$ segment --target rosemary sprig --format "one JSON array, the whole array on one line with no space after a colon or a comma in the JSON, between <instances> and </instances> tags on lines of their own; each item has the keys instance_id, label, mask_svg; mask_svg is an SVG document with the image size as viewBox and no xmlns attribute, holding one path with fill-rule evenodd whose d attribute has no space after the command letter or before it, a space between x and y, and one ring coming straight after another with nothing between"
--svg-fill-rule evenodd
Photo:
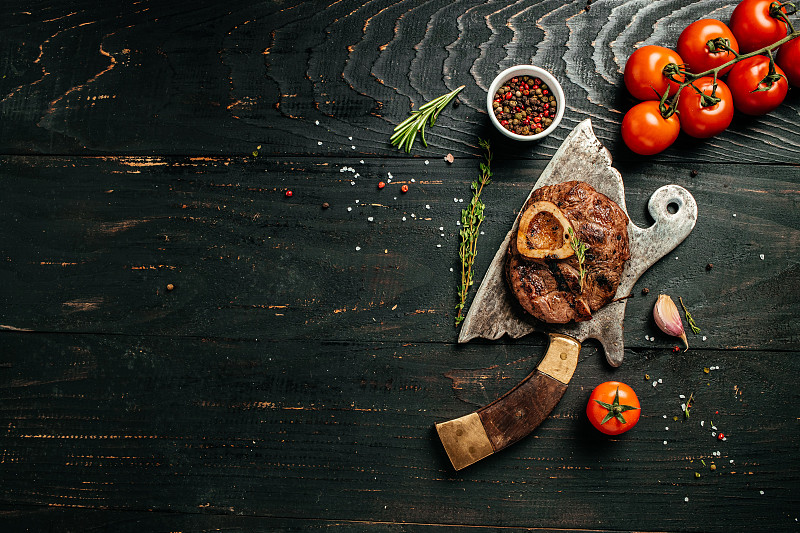
<instances>
[{"instance_id":1,"label":"rosemary sprig","mask_svg":"<svg viewBox=\"0 0 800 533\"><path fill-rule=\"evenodd\" d=\"M580 291L583 292L585 279L587 272L585 266L585 255L587 247L576 235L571 227L569 227L568 232L571 246L578 260L580 281Z\"/></svg>"},{"instance_id":2,"label":"rosemary sprig","mask_svg":"<svg viewBox=\"0 0 800 533\"><path fill-rule=\"evenodd\" d=\"M391 144L409 153L419 131L422 142L427 148L425 137L425 127L428 122L433 127L439 114L447 105L465 86L462 86L423 105L417 110L412 112L410 116L394 128L394 134L390 137Z\"/></svg>"},{"instance_id":3,"label":"rosemary sprig","mask_svg":"<svg viewBox=\"0 0 800 533\"><path fill-rule=\"evenodd\" d=\"M679 301L683 309L688 323L693 333L696 334L701 331L699 327L696 324L691 314L686 307L683 302L681 297L679 297Z\"/></svg>"},{"instance_id":4,"label":"rosemary sprig","mask_svg":"<svg viewBox=\"0 0 800 533\"><path fill-rule=\"evenodd\" d=\"M482 189L491 182L492 173L491 168L492 154L489 141L479 139L479 145L484 151L484 162L480 162L480 177L471 183L471 189L473 194L469 207L462 209L461 218L462 228L459 233L460 237L459 256L461 260L461 281L458 291L459 302L456 306L457 314L454 322L458 327L464 319L463 311L469 288L473 283L473 266L477 252L476 247L480 226L484 219L484 204L481 199Z\"/></svg>"}]
</instances>

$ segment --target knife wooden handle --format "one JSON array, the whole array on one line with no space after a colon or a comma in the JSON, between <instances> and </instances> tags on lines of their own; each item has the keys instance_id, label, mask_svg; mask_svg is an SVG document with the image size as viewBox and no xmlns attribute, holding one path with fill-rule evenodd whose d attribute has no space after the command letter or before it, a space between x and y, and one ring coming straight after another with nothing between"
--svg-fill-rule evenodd
<instances>
[{"instance_id":1,"label":"knife wooden handle","mask_svg":"<svg viewBox=\"0 0 800 533\"><path fill-rule=\"evenodd\" d=\"M475 412L453 420L436 424L436 429L454 468L459 470L516 442L533 431L549 414L564 394L576 367L581 344L573 338L565 335L550 333L550 341L546 354L536 369L508 392L493 402Z\"/></svg>"}]
</instances>

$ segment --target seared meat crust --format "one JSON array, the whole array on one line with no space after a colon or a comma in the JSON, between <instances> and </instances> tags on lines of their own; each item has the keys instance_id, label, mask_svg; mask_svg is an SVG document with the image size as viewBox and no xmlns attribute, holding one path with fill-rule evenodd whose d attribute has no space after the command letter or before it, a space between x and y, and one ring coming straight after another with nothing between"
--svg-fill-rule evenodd
<instances>
[{"instance_id":1,"label":"seared meat crust","mask_svg":"<svg viewBox=\"0 0 800 533\"><path fill-rule=\"evenodd\" d=\"M591 318L591 314L612 300L619 285L625 262L630 258L629 242L627 230L628 218L624 211L613 201L587 184L579 181L571 181L537 189L523 208L523 212L533 202L544 200L552 202L558 206L572 225L576 235L587 246L585 266L587 273L582 293L580 287L578 258L574 255L562 260L528 259L520 255L516 246L516 238L512 238L507 254L505 272L508 285L525 311L544 322L553 323L566 323L572 321L584 321Z\"/></svg>"}]
</instances>

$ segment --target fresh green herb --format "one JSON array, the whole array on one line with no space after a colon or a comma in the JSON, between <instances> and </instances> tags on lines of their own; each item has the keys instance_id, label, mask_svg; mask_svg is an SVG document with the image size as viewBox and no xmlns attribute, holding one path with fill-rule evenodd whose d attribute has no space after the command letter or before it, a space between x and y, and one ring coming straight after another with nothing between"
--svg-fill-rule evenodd
<instances>
[{"instance_id":1,"label":"fresh green herb","mask_svg":"<svg viewBox=\"0 0 800 533\"><path fill-rule=\"evenodd\" d=\"M701 331L694 321L690 313L687 309L683 302L681 297L679 297L679 300L683 309L688 323L693 333L696 334Z\"/></svg>"},{"instance_id":2,"label":"fresh green herb","mask_svg":"<svg viewBox=\"0 0 800 533\"><path fill-rule=\"evenodd\" d=\"M436 120L441 112L447 105L464 87L464 85L423 105L417 110L412 112L410 116L394 128L394 134L390 137L391 144L409 153L419 131L422 142L427 148L425 137L425 126L429 121L430 127L434 126Z\"/></svg>"},{"instance_id":3,"label":"fresh green herb","mask_svg":"<svg viewBox=\"0 0 800 533\"><path fill-rule=\"evenodd\" d=\"M576 235L572 228L568 227L568 232L571 246L578 260L580 281L580 291L583 292L585 279L587 272L585 268L585 255L587 247Z\"/></svg>"},{"instance_id":4,"label":"fresh green herb","mask_svg":"<svg viewBox=\"0 0 800 533\"><path fill-rule=\"evenodd\" d=\"M685 405L684 414L686 419L690 418L690 410L692 406L693 398L693 393L691 393Z\"/></svg>"},{"instance_id":5,"label":"fresh green herb","mask_svg":"<svg viewBox=\"0 0 800 533\"><path fill-rule=\"evenodd\" d=\"M479 145L484 151L484 162L480 162L480 177L471 183L472 197L470 204L466 209L462 209L461 222L459 256L461 260L461 281L458 291L459 302L456 306L457 312L455 320L456 327L465 319L463 312L469 288L473 283L473 266L477 252L476 247L480 226L484 218L484 204L481 199L482 189L491 182L492 173L491 168L492 154L489 141L479 139Z\"/></svg>"}]
</instances>

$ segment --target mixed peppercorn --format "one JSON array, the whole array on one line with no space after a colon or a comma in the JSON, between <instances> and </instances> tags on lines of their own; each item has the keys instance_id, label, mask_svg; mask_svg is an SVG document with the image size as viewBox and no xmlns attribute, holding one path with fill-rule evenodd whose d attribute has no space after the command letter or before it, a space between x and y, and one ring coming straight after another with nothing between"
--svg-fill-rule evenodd
<instances>
[{"instance_id":1,"label":"mixed peppercorn","mask_svg":"<svg viewBox=\"0 0 800 533\"><path fill-rule=\"evenodd\" d=\"M505 129L519 135L532 135L540 133L549 127L552 123L557 111L557 102L550 89L539 77L521 76L512 78L499 88L493 99L493 108L496 118Z\"/></svg>"}]
</instances>

